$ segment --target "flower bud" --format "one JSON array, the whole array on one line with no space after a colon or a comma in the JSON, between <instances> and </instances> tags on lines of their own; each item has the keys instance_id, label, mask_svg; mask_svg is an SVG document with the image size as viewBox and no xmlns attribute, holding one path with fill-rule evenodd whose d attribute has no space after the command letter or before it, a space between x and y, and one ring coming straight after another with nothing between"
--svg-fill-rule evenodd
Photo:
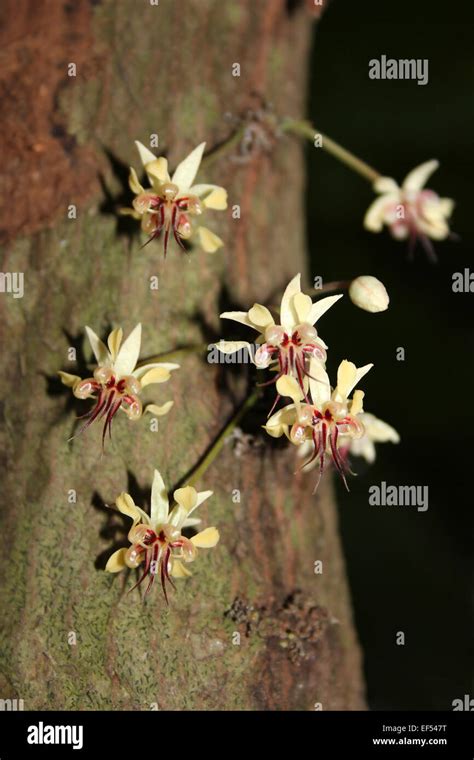
<instances>
[{"instance_id":1,"label":"flower bud","mask_svg":"<svg viewBox=\"0 0 474 760\"><path fill-rule=\"evenodd\" d=\"M383 283L373 276L365 275L358 277L352 281L349 287L349 295L353 303L360 308L373 313L383 311L387 309L389 304L389 296Z\"/></svg>"}]
</instances>

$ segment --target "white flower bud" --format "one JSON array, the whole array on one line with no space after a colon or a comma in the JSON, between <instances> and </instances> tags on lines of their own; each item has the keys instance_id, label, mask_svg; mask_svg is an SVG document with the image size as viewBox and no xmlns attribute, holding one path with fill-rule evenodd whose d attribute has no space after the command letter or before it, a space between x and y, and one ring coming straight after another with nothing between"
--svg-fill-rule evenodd
<instances>
[{"instance_id":1,"label":"white flower bud","mask_svg":"<svg viewBox=\"0 0 474 760\"><path fill-rule=\"evenodd\" d=\"M358 277L352 281L349 287L349 296L353 303L360 308L373 313L383 311L387 309L389 304L389 296L383 283L373 276L365 275Z\"/></svg>"}]
</instances>

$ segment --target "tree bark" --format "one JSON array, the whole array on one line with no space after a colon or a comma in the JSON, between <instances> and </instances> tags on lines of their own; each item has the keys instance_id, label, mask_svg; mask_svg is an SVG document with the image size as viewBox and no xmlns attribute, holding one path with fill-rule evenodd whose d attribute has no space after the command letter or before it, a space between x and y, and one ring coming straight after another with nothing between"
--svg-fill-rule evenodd
<instances>
[{"instance_id":1,"label":"tree bark","mask_svg":"<svg viewBox=\"0 0 474 760\"><path fill-rule=\"evenodd\" d=\"M306 269L304 231L304 175L301 146L294 140L261 133L248 156L220 157L200 177L229 189L230 211L214 215L212 226L225 241L225 248L212 257L196 249L188 258L172 248L164 265L158 243L139 250L139 239L129 237L127 223L116 219L114 207L131 202L125 183L127 164L138 165L133 139L147 143L154 132L173 166L203 139L211 150L232 131L224 112L237 117L264 96L278 115L303 115L311 19L303 5L278 0L227 2L220 0L161 0L157 6L135 0L41 4L6 2L2 50L9 63L2 84L8 96L6 148L12 150L3 181L12 201L4 216L4 272L25 272L24 298L0 294L3 359L3 496L2 521L0 698L23 698L26 709L316 709L361 709L364 704L359 648L353 626L331 477L325 477L315 497L310 476L294 476L294 451L258 434L249 439L230 441L197 486L215 491L200 516L222 532L218 548L201 554L190 579L180 582L167 607L157 587L144 605L138 592L126 593L134 578L107 575L102 567L125 523L107 508L122 490L132 490L145 508L155 466L171 489L191 471L246 395L245 376L185 355L171 381L149 394L159 404L173 397L176 406L153 433L148 421L117 420L113 442L101 457L99 431L93 428L70 444L76 409L54 379L57 369L76 371L67 358L68 346L81 347L84 325L89 324L103 337L111 325L123 325L126 334L138 321L143 323L142 358L221 335L218 315L224 302L246 309L256 301L270 303L293 275ZM78 205L77 220L66 217L70 204ZM149 289L152 276L159 276L159 291ZM77 76L68 76L68 63L76 63ZM240 77L232 76L232 64L240 63ZM234 220L231 210L238 203L241 217ZM317 561L322 560L323 574L313 572Z\"/></svg>"}]
</instances>

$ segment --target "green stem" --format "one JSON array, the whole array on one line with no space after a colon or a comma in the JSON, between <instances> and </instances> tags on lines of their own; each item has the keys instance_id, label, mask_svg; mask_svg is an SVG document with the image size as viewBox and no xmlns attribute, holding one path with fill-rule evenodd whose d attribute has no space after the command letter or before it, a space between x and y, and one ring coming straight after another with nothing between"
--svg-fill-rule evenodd
<instances>
[{"instance_id":1,"label":"green stem","mask_svg":"<svg viewBox=\"0 0 474 760\"><path fill-rule=\"evenodd\" d=\"M321 147L340 161L373 184L381 175L372 167L341 146L330 138L317 130L310 122L290 119L285 119L280 126L280 130L285 133L291 133L308 138L314 143L316 137L321 137Z\"/></svg>"},{"instance_id":2,"label":"green stem","mask_svg":"<svg viewBox=\"0 0 474 760\"><path fill-rule=\"evenodd\" d=\"M220 433L207 453L195 469L190 477L187 481L187 485L194 485L205 473L220 453L226 441L238 425L247 412L255 405L261 394L260 390L256 389L244 402Z\"/></svg>"},{"instance_id":3,"label":"green stem","mask_svg":"<svg viewBox=\"0 0 474 760\"><path fill-rule=\"evenodd\" d=\"M181 347L168 352L151 357L138 363L137 368L141 367L148 364L155 363L168 362L178 358L183 355L196 354L204 353L208 348L208 344L199 344Z\"/></svg>"},{"instance_id":4,"label":"green stem","mask_svg":"<svg viewBox=\"0 0 474 760\"><path fill-rule=\"evenodd\" d=\"M298 120L286 118L278 126L278 133L291 133L309 139L314 144L316 136L320 138L322 148L372 184L382 175L368 164L327 136L319 131L309 122L305 120ZM206 168L213 163L218 160L239 144L245 134L245 124L238 129L226 140L204 157L201 165Z\"/></svg>"},{"instance_id":5,"label":"green stem","mask_svg":"<svg viewBox=\"0 0 474 760\"><path fill-rule=\"evenodd\" d=\"M245 127L243 125L233 133L228 139L224 141L214 149L203 157L201 164L201 167L207 168L216 161L229 152L229 150L238 145L244 136Z\"/></svg>"},{"instance_id":6,"label":"green stem","mask_svg":"<svg viewBox=\"0 0 474 760\"><path fill-rule=\"evenodd\" d=\"M328 293L334 292L338 290L347 290L353 280L345 280L343 281L333 281L328 283L324 285L320 288L316 289L317 296Z\"/></svg>"}]
</instances>

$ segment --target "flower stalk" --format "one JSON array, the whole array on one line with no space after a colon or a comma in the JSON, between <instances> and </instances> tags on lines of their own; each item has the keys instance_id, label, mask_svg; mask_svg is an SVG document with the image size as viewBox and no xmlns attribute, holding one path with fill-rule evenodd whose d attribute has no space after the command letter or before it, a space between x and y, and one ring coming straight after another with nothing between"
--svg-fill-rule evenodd
<instances>
[{"instance_id":1,"label":"flower stalk","mask_svg":"<svg viewBox=\"0 0 474 760\"><path fill-rule=\"evenodd\" d=\"M321 136L321 147L326 151L372 184L382 175L368 164L360 159L352 153L318 130L310 122L303 120L285 119L280 126L281 133L290 133L307 138L313 142L316 136Z\"/></svg>"},{"instance_id":2,"label":"flower stalk","mask_svg":"<svg viewBox=\"0 0 474 760\"><path fill-rule=\"evenodd\" d=\"M256 403L261 396L261 391L257 388L247 398L219 434L210 448L201 461L192 472L191 476L187 481L188 485L193 485L199 481L213 463L220 453L225 443L250 409L254 407Z\"/></svg>"},{"instance_id":3,"label":"flower stalk","mask_svg":"<svg viewBox=\"0 0 474 760\"><path fill-rule=\"evenodd\" d=\"M194 354L201 354L207 351L208 347L208 343L204 343L200 344L196 344L187 346L179 347L170 351L154 356L146 360L146 363L165 362L172 361L181 357ZM142 365L139 363L138 368Z\"/></svg>"}]
</instances>

